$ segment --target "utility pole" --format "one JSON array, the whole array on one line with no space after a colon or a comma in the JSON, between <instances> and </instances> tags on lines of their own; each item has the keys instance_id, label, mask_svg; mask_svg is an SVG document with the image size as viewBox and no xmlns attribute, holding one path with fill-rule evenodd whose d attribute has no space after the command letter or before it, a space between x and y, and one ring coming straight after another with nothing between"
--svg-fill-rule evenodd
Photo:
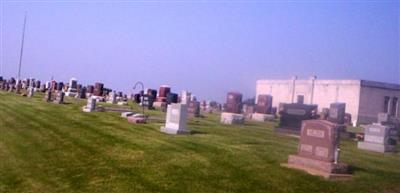
<instances>
[{"instance_id":1,"label":"utility pole","mask_svg":"<svg viewBox=\"0 0 400 193\"><path fill-rule=\"evenodd\" d=\"M23 28L22 39L21 46L20 55L19 64L17 80L19 81L21 77L20 78L21 72L22 59L24 44L25 29L27 17L27 12L25 12L24 23Z\"/></svg>"}]
</instances>

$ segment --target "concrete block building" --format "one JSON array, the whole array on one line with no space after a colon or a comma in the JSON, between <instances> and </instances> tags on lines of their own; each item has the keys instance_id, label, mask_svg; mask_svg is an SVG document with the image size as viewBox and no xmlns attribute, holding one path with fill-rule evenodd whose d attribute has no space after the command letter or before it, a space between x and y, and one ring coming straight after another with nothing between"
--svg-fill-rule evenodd
<instances>
[{"instance_id":1,"label":"concrete block building","mask_svg":"<svg viewBox=\"0 0 400 193\"><path fill-rule=\"evenodd\" d=\"M256 83L256 101L259 94L268 94L273 96L273 106L278 107L280 103L291 103L300 102L306 104L317 104L319 112L323 108L329 108L330 103L337 102L342 102L346 103L346 112L351 114L353 123L360 124L365 124L377 121L377 114L381 112L386 112L396 117L400 117L400 85L398 84L387 83L363 80L319 80L314 76L307 80L301 80L294 77L288 80L258 80Z\"/></svg>"}]
</instances>

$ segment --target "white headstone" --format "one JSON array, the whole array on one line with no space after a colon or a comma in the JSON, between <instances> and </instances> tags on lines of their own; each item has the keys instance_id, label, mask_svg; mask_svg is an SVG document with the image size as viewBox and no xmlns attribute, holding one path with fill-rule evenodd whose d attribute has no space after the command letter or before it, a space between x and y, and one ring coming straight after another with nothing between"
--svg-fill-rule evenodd
<instances>
[{"instance_id":1,"label":"white headstone","mask_svg":"<svg viewBox=\"0 0 400 193\"><path fill-rule=\"evenodd\" d=\"M165 127L162 127L161 130L162 132L170 134L190 134L190 131L186 129L187 121L187 105L183 104L169 104L167 108L166 122Z\"/></svg>"}]
</instances>

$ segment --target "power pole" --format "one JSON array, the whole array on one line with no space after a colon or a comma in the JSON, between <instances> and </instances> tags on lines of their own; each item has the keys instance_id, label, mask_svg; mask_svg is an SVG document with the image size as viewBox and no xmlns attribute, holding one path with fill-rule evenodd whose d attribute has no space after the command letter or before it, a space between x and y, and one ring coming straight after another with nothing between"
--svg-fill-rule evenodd
<instances>
[{"instance_id":1,"label":"power pole","mask_svg":"<svg viewBox=\"0 0 400 193\"><path fill-rule=\"evenodd\" d=\"M20 57L19 62L18 75L17 77L19 82L20 78L21 70L22 59L24 44L25 29L27 17L27 12L25 12L24 23L23 27L22 40L21 44Z\"/></svg>"}]
</instances>

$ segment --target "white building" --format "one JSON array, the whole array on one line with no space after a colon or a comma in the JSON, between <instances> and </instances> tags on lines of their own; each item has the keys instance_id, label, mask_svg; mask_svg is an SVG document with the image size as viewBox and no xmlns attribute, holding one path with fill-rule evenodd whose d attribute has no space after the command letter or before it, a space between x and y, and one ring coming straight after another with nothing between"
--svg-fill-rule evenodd
<instances>
[{"instance_id":1,"label":"white building","mask_svg":"<svg viewBox=\"0 0 400 193\"><path fill-rule=\"evenodd\" d=\"M346 103L346 112L352 114L352 121L358 124L370 123L377 120L377 114L381 112L386 112L396 117L400 117L400 85L398 84L385 83L365 80L317 80L316 77L312 77L308 80L300 80L295 77L289 80L258 80L256 83L256 101L258 95L265 94L273 95L273 106L278 107L279 103L292 103L302 101L306 104L317 104L320 112L322 108L329 108L331 102L342 102Z\"/></svg>"}]
</instances>

